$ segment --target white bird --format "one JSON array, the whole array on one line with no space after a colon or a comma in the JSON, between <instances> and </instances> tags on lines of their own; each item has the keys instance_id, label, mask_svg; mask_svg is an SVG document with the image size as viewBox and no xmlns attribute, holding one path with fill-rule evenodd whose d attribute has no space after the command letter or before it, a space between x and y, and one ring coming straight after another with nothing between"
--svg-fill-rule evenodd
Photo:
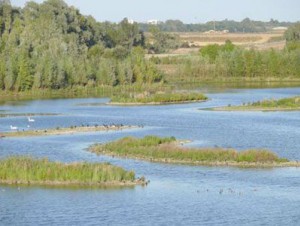
<instances>
[{"instance_id":1,"label":"white bird","mask_svg":"<svg viewBox=\"0 0 300 226\"><path fill-rule=\"evenodd\" d=\"M19 128L15 126L10 125L12 126L10 126L11 130L17 130Z\"/></svg>"},{"instance_id":2,"label":"white bird","mask_svg":"<svg viewBox=\"0 0 300 226\"><path fill-rule=\"evenodd\" d=\"M28 122L35 122L35 119L28 117Z\"/></svg>"}]
</instances>

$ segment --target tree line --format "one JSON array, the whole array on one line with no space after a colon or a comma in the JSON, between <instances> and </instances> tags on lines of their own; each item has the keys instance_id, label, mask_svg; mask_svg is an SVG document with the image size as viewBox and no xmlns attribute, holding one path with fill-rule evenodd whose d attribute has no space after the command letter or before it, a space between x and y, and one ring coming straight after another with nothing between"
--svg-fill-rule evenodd
<instances>
[{"instance_id":1,"label":"tree line","mask_svg":"<svg viewBox=\"0 0 300 226\"><path fill-rule=\"evenodd\" d=\"M257 21L246 18L241 21L228 20L228 19L220 21L211 21L204 23L196 23L186 24L179 20L168 20L164 22L160 22L156 25L161 31L168 32L203 32L211 30L216 30L218 31L227 30L230 32L244 32L248 33L265 32L271 30L276 27L289 27L294 23L288 22L280 22L277 20L271 19L269 22ZM153 25L145 23L139 23L140 29L144 31L151 31L151 28Z\"/></svg>"},{"instance_id":2,"label":"tree line","mask_svg":"<svg viewBox=\"0 0 300 226\"><path fill-rule=\"evenodd\" d=\"M0 1L0 90L9 90L22 91L34 89L57 89L76 86L93 86L108 85L113 86L137 83L148 83L159 82L163 79L161 74L152 63L144 59L145 38L143 32L139 29L137 24L130 24L126 18L119 23L98 22L91 16L83 16L78 9L69 6L62 0L47 0L40 4L33 2L28 2L24 8L13 7L8 0Z\"/></svg>"},{"instance_id":3,"label":"tree line","mask_svg":"<svg viewBox=\"0 0 300 226\"><path fill-rule=\"evenodd\" d=\"M29 2L22 8L13 7L8 0L1 0L0 5L0 90L23 91L35 89L59 89L76 87L113 86L136 84L138 86L149 84L164 82L163 74L157 69L157 60L146 60L144 56L145 52L161 53L180 46L180 41L178 35L163 32L164 28L159 26L148 27L152 33L151 40L147 40L138 23L131 24L126 18L119 23L97 22L92 16L83 16L78 9L69 6L62 0L47 0L40 4L33 2ZM214 77L218 76L229 77L283 77L287 76L299 77L300 71L299 67L300 63L299 24L296 23L286 31L287 47L284 51L271 50L264 52L239 48L228 42L224 46L213 45L203 48L197 56L192 56L181 59L171 59L169 63L175 62L181 67L176 73L185 80L195 77ZM246 20L242 24L248 24L253 22ZM280 24L276 21L269 21L276 25Z\"/></svg>"}]
</instances>

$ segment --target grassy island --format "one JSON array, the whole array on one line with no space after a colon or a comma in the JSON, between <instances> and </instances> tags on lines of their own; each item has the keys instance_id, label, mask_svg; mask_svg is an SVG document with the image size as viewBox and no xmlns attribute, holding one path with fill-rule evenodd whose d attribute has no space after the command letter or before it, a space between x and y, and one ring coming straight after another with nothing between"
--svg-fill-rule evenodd
<instances>
[{"instance_id":1,"label":"grassy island","mask_svg":"<svg viewBox=\"0 0 300 226\"><path fill-rule=\"evenodd\" d=\"M134 171L127 171L119 167L111 165L108 163L89 163L85 162L79 163L71 163L67 164L58 162L52 162L45 159L36 159L29 157L20 156L18 157L8 157L10 158L0 160L0 184L23 184L52 185L63 186L67 185L98 186L104 185L119 186L128 186L140 184L144 184L145 183L144 179L136 179Z\"/></svg>"},{"instance_id":2,"label":"grassy island","mask_svg":"<svg viewBox=\"0 0 300 226\"><path fill-rule=\"evenodd\" d=\"M204 94L193 92L191 93L181 92L165 93L165 92L150 94L149 92L145 92L143 93L134 95L130 94L116 95L112 96L111 101L109 104L122 105L148 105L171 104L182 103L197 102L204 101L208 99Z\"/></svg>"},{"instance_id":3,"label":"grassy island","mask_svg":"<svg viewBox=\"0 0 300 226\"><path fill-rule=\"evenodd\" d=\"M274 99L258 101L253 103L245 104L241 106L230 106L219 108L214 108L214 110L227 111L295 111L300 110L300 96L295 96L297 97L286 98L275 100Z\"/></svg>"},{"instance_id":4,"label":"grassy island","mask_svg":"<svg viewBox=\"0 0 300 226\"><path fill-rule=\"evenodd\" d=\"M129 129L137 128L137 126L118 125L112 124L114 125L100 125L102 126L97 125L91 126L87 125L77 126L72 126L68 128L64 128L58 127L50 129L34 130L18 130L11 132L4 132L0 133L0 137L4 138L5 137L17 137L36 136L40 136L61 135L71 135L77 133L91 132L106 131L116 130Z\"/></svg>"},{"instance_id":5,"label":"grassy island","mask_svg":"<svg viewBox=\"0 0 300 226\"><path fill-rule=\"evenodd\" d=\"M198 148L186 148L178 145L183 142L177 141L174 137L166 138L161 138L154 136L148 136L141 139L131 137L127 137L107 144L97 144L90 147L90 151L94 153L120 157L133 158L157 162L175 163L182 164L208 165L217 166L257 167L269 167L300 166L300 164L296 162L291 162L287 159L279 158L275 153L265 150L249 150L240 152L231 149L211 148L200 149Z\"/></svg>"}]
</instances>

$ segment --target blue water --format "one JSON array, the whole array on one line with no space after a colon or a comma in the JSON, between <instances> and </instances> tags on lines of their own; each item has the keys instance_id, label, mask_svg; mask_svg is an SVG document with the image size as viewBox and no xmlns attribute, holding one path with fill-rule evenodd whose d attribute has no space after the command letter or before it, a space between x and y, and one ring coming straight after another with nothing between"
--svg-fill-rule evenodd
<instances>
[{"instance_id":1,"label":"blue water","mask_svg":"<svg viewBox=\"0 0 300 226\"><path fill-rule=\"evenodd\" d=\"M80 161L102 162L107 161L136 172L138 176L143 175L152 182L148 186L122 189L76 189L40 187L19 187L0 186L0 225L175 225L296 225L300 225L300 169L294 168L270 169L240 169L236 168L169 165L126 159L113 158L95 155L86 151L87 147L96 142L106 142L130 135L141 137L147 135L174 136L180 139L188 139L193 141L189 146L208 147L231 147L240 150L251 148L260 148L271 149L286 158L300 160L300 112L213 112L205 109L218 106L235 105L270 98L279 98L300 95L300 88L285 88L281 89L231 90L222 93L209 93L209 102L160 106L121 107L100 104L109 101L105 99L62 99L25 102L21 105L12 105L0 106L0 112L11 113L54 113L60 115L46 116L34 116L35 122L30 124L25 116L0 118L0 131L10 131L10 125L17 126L21 129L32 129L65 127L75 125L121 123L127 125L142 125L143 128L119 131L90 133L60 136L24 138L10 138L0 139L0 157L11 155L31 155L65 162Z\"/></svg>"}]
</instances>

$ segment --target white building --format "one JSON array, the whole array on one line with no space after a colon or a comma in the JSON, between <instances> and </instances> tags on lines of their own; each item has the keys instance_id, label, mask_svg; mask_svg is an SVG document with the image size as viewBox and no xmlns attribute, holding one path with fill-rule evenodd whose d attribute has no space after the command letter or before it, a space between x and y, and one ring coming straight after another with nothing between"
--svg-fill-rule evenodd
<instances>
[{"instance_id":1,"label":"white building","mask_svg":"<svg viewBox=\"0 0 300 226\"><path fill-rule=\"evenodd\" d=\"M272 29L276 31L281 30L287 30L289 28L285 27L275 27Z\"/></svg>"},{"instance_id":2,"label":"white building","mask_svg":"<svg viewBox=\"0 0 300 226\"><path fill-rule=\"evenodd\" d=\"M134 24L136 22L132 19L128 19L128 23L130 24Z\"/></svg>"},{"instance_id":3,"label":"white building","mask_svg":"<svg viewBox=\"0 0 300 226\"><path fill-rule=\"evenodd\" d=\"M152 25L156 25L159 24L159 21L155 19L151 20L148 20L147 23Z\"/></svg>"}]
</instances>

